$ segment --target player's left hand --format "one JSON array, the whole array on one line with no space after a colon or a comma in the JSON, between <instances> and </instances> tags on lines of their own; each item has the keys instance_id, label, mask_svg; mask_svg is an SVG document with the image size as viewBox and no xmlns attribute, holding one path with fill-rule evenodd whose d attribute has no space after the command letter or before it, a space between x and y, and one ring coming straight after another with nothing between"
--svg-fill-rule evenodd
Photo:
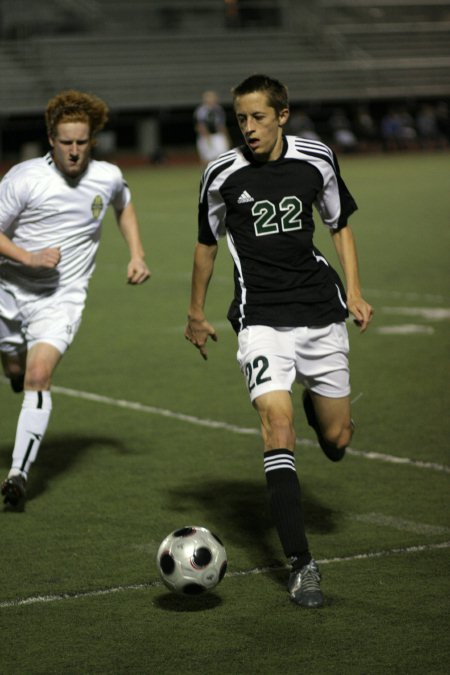
<instances>
[{"instance_id":1,"label":"player's left hand","mask_svg":"<svg viewBox=\"0 0 450 675\"><path fill-rule=\"evenodd\" d=\"M136 285L141 284L151 277L151 273L146 264L144 260L140 258L135 258L130 261L128 265L127 272L127 281L129 284Z\"/></svg>"},{"instance_id":2,"label":"player's left hand","mask_svg":"<svg viewBox=\"0 0 450 675\"><path fill-rule=\"evenodd\" d=\"M349 311L354 317L354 323L360 328L360 332L364 332L367 328L372 319L374 312L373 307L360 296L356 298L347 298L347 304Z\"/></svg>"}]
</instances>

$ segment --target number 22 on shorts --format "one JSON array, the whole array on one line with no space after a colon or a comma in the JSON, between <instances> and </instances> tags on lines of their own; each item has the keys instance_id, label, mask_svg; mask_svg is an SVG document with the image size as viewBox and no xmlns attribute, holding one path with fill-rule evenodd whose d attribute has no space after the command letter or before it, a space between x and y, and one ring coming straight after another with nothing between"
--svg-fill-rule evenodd
<instances>
[{"instance_id":1,"label":"number 22 on shorts","mask_svg":"<svg viewBox=\"0 0 450 675\"><path fill-rule=\"evenodd\" d=\"M261 355L254 358L252 362L247 362L245 365L245 372L247 380L247 384L249 392L252 391L255 386L262 384L271 380L272 378L266 374L269 364L267 357Z\"/></svg>"}]
</instances>

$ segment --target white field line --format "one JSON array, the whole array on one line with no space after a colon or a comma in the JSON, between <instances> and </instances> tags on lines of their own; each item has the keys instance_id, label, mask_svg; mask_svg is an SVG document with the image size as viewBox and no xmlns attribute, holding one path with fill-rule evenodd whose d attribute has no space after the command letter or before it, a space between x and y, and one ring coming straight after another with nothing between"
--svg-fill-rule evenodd
<instances>
[{"instance_id":1,"label":"white field line","mask_svg":"<svg viewBox=\"0 0 450 675\"><path fill-rule=\"evenodd\" d=\"M261 431L257 428L242 427L224 422L202 418L156 407L91 393L58 386L54 386L51 391L72 397L110 405L118 407L161 416L196 425L214 429L220 429L233 433L244 435L252 435L259 436ZM348 454L366 459L402 465L408 465L423 469L433 470L444 473L450 473L450 466L416 460L379 453L359 450L350 447L346 449ZM296 444L305 446L318 447L317 442L299 437ZM356 396L355 401L362 395Z\"/></svg>"},{"instance_id":2,"label":"white field line","mask_svg":"<svg viewBox=\"0 0 450 675\"><path fill-rule=\"evenodd\" d=\"M224 422L202 418L182 413L179 413L166 409L120 399L116 399L105 396L58 386L52 386L52 391L72 397L110 405L121 408L128 409L169 418L188 423L213 429L221 429L235 433L251 435L259 435L259 429L241 427Z\"/></svg>"},{"instance_id":3,"label":"white field line","mask_svg":"<svg viewBox=\"0 0 450 675\"><path fill-rule=\"evenodd\" d=\"M406 301L411 302L430 302L443 303L448 301L448 297L441 294L420 293L414 292L407 292L377 289L363 288L364 297L370 298L371 297L392 298L400 302Z\"/></svg>"},{"instance_id":4,"label":"white field line","mask_svg":"<svg viewBox=\"0 0 450 675\"><path fill-rule=\"evenodd\" d=\"M416 324L399 324L401 325L387 326L379 326L375 327L375 333L382 335L415 335L419 334L426 335L432 335L435 333L435 329L431 326Z\"/></svg>"},{"instance_id":5,"label":"white field line","mask_svg":"<svg viewBox=\"0 0 450 675\"><path fill-rule=\"evenodd\" d=\"M382 527L392 528L402 532L411 532L415 534L430 536L448 536L450 533L450 527L432 525L427 523L423 523L393 516L389 516L381 513L373 512L371 513L357 513L348 515L350 520Z\"/></svg>"},{"instance_id":6,"label":"white field line","mask_svg":"<svg viewBox=\"0 0 450 675\"><path fill-rule=\"evenodd\" d=\"M450 474L450 466L432 462L427 462L419 460L415 460L408 458L395 456L387 454L370 451L363 451L348 447L346 452L350 455L361 457L365 459L401 465L413 466L417 468L424 469L433 470L438 472Z\"/></svg>"},{"instance_id":7,"label":"white field line","mask_svg":"<svg viewBox=\"0 0 450 675\"><path fill-rule=\"evenodd\" d=\"M96 590L63 593L59 594L30 596L23 598L18 598L10 600L0 601L0 609L36 604L41 604L66 600L92 598L122 592L138 590L139 591L157 587L163 587L163 582L158 580L145 583L124 585ZM322 565L361 561L401 554L406 555L450 548L450 541L445 541L440 543L419 545L401 548L397 548L326 559L320 559L316 562ZM289 569L289 565L259 567L241 571L227 572L226 577L229 578L263 574L276 571L281 571Z\"/></svg>"},{"instance_id":8,"label":"white field line","mask_svg":"<svg viewBox=\"0 0 450 675\"><path fill-rule=\"evenodd\" d=\"M434 307L381 307L382 311L387 314L410 316L416 316L427 320L438 321L450 319L450 308Z\"/></svg>"},{"instance_id":9,"label":"white field line","mask_svg":"<svg viewBox=\"0 0 450 675\"><path fill-rule=\"evenodd\" d=\"M242 435L250 435L259 436L261 431L257 428L242 427L219 421L175 412L167 409L146 405L121 399L117 399L93 393L57 386L52 386L52 392L72 397L145 413L153 414L183 422L212 429L218 429ZM437 471L443 473L450 473L450 466L386 454L359 450L349 447L346 452L350 455L370 460L394 464L413 466L417 468ZM317 442L303 438L296 439L297 445L309 447L318 447ZM360 393L354 399L353 404L364 394ZM0 378L3 383L8 383L7 378Z\"/></svg>"}]
</instances>

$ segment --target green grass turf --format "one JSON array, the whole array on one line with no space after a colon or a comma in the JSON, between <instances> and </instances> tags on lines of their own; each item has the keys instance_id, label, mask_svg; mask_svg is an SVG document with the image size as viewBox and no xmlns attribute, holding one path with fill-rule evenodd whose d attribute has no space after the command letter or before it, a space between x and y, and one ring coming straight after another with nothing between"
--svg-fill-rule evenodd
<instances>
[{"instance_id":1,"label":"green grass turf","mask_svg":"<svg viewBox=\"0 0 450 675\"><path fill-rule=\"evenodd\" d=\"M317 612L298 609L288 601L283 555L268 516L259 435L239 433L239 428L258 429L235 361L236 339L224 319L232 291L231 262L222 244L208 302L208 316L219 332L219 343L210 345L206 364L183 337L196 226L198 168L188 167L126 171L141 222L153 279L140 289L125 284L126 249L110 216L105 222L104 236L82 326L55 376L55 385L109 397L110 403L73 398L55 390L51 423L30 479L30 498L24 513L1 513L0 672L13 674L56 673L193 673L241 675L291 673L447 673L450 629L448 616L450 548L449 487L449 468L448 375L449 319L428 318L414 309L449 309L448 262L448 154L342 158L342 172L361 208L352 220L358 243L364 292L377 311L372 328L363 337L350 325L354 414L358 427L352 446L357 452L337 466L325 461L304 421L296 391L298 448L297 465L303 487L306 521L313 553L321 563L326 606ZM220 534L229 554L229 574L213 593L191 601L169 594L159 582L154 559L159 543L169 531L186 524L207 525ZM21 399L0 382L0 463L7 473ZM237 430L214 429L160 414L162 409L237 426ZM331 260L335 260L329 236L318 223L317 243ZM383 328L412 324L426 332L383 334ZM117 398L148 407L140 411L112 405ZM434 464L402 464L382 461L382 455Z\"/></svg>"}]
</instances>

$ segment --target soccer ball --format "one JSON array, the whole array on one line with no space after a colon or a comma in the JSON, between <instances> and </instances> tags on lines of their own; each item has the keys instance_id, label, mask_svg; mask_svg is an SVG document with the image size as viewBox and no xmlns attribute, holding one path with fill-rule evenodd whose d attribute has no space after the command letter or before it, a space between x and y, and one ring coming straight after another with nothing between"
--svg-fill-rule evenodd
<instances>
[{"instance_id":1,"label":"soccer ball","mask_svg":"<svg viewBox=\"0 0 450 675\"><path fill-rule=\"evenodd\" d=\"M185 595L198 595L215 587L224 577L227 567L227 556L224 546L217 536L204 527L192 526L186 526L171 533L162 541L157 554L157 565L164 584L173 592Z\"/></svg>"}]
</instances>

